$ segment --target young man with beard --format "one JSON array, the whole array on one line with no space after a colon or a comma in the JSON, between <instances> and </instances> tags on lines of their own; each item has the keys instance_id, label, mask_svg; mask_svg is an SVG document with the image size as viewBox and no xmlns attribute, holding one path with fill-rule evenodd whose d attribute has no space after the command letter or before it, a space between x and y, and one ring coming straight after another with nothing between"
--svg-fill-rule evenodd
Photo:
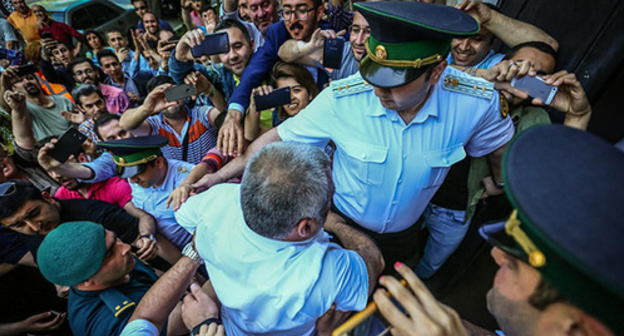
<instances>
[{"instance_id":1,"label":"young man with beard","mask_svg":"<svg viewBox=\"0 0 624 336\"><path fill-rule=\"evenodd\" d=\"M281 45L289 39L306 41L310 39L313 33L317 29L324 10L320 0L285 0L282 4L284 20L272 25L267 28L265 43L253 56L241 79L241 83L236 89L228 101L228 113L222 127L219 132L218 145L226 155L233 156L236 150L241 155L244 141L242 122L244 112L248 106L252 89L259 86L269 73L272 67L279 59L278 52ZM329 78L324 69L313 69L311 72L321 89L327 82Z\"/></svg>"},{"instance_id":2,"label":"young man with beard","mask_svg":"<svg viewBox=\"0 0 624 336\"><path fill-rule=\"evenodd\" d=\"M167 103L164 96L164 90L172 86L173 80L166 76L156 76L148 83L148 87L151 91L143 104L137 108L128 110L121 117L119 123L122 128L137 136L154 135L160 135L166 137L170 143L162 149L166 157L195 164L199 163L205 154L216 145L216 129L213 125L216 118L220 112L215 108L207 106L189 106L185 100ZM158 105L170 105L162 110L154 108Z\"/></svg>"},{"instance_id":3,"label":"young man with beard","mask_svg":"<svg viewBox=\"0 0 624 336\"><path fill-rule=\"evenodd\" d=\"M488 308L503 331L496 333L511 336L536 335L565 335L604 336L621 335L624 331L624 324L621 313L624 309L624 265L620 261L624 251L621 238L624 233L621 223L624 211L620 205L624 195L623 184L624 155L610 144L591 134L560 125L542 125L526 130L508 145L503 168L506 194L514 208L506 223L485 225L479 229L481 234L493 247L491 254L499 268L487 297ZM437 302L421 281L405 266L398 264L397 270L409 284L408 290L392 277L386 275L380 281L402 308L401 312L388 298L385 290L376 291L374 298L380 311L392 326L393 334L416 336L467 335L460 317L452 309ZM556 74L548 77L554 81L573 82L569 76Z\"/></svg>"},{"instance_id":4,"label":"young man with beard","mask_svg":"<svg viewBox=\"0 0 624 336\"><path fill-rule=\"evenodd\" d=\"M84 58L78 58L72 62L69 67L75 81L75 86L84 84L96 86L104 98L106 110L111 113L120 114L126 111L131 106L130 99L122 89L107 84L101 83L98 74L99 68L96 67L91 60ZM75 95L74 99L78 99Z\"/></svg>"},{"instance_id":5,"label":"young man with beard","mask_svg":"<svg viewBox=\"0 0 624 336\"><path fill-rule=\"evenodd\" d=\"M61 135L73 124L62 115L61 111L73 111L75 107L73 103L68 99L62 96L49 96L44 94L36 77L32 74L21 77L17 77L17 67L13 66L6 69L0 78L0 104L5 110L9 110L4 98L5 91L9 90L13 90L22 94L26 97L26 107L31 119L35 139L41 139L51 135Z\"/></svg>"},{"instance_id":6,"label":"young man with beard","mask_svg":"<svg viewBox=\"0 0 624 336\"><path fill-rule=\"evenodd\" d=\"M251 39L247 31L241 23L235 20L227 19L220 22L214 32L227 32L231 49L226 53L217 55L221 63L209 68L195 61L191 53L191 48L198 45L204 40L205 36L200 30L189 31L183 36L173 52L175 56L170 58L169 67L171 76L177 84L185 81L185 77L191 74L189 78L189 83L197 86L198 91L209 97L212 104L220 110L225 110L225 104L230 98L235 88L239 85L243 71L248 65L253 53L255 41ZM193 70L200 72L191 75Z\"/></svg>"},{"instance_id":7,"label":"young man with beard","mask_svg":"<svg viewBox=\"0 0 624 336\"><path fill-rule=\"evenodd\" d=\"M364 43L370 35L370 26L364 17L360 13L355 12L352 23L349 28L350 34L350 40L344 44L342 60L340 68L331 70L330 76L332 80L342 79L357 73L359 65L366 52ZM322 67L324 44L326 38L337 38L333 31L322 31L318 28L308 42L303 41L289 40L282 45L279 50L279 57L284 61L288 63L296 63L305 65Z\"/></svg>"}]
</instances>

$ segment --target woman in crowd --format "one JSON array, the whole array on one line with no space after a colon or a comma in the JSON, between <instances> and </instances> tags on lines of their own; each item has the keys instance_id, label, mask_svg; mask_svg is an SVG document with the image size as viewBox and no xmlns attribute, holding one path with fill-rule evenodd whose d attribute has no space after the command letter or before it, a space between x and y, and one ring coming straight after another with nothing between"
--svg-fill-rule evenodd
<instances>
[{"instance_id":1,"label":"woman in crowd","mask_svg":"<svg viewBox=\"0 0 624 336\"><path fill-rule=\"evenodd\" d=\"M98 32L94 30L87 30L84 35L87 45L91 49L86 52L86 57L92 60L95 65L99 67L100 65L97 58L97 53L102 50L107 49L114 50L107 45L102 35Z\"/></svg>"},{"instance_id":2,"label":"woman in crowd","mask_svg":"<svg viewBox=\"0 0 624 336\"><path fill-rule=\"evenodd\" d=\"M303 110L318 94L318 89L314 80L310 72L305 68L299 65L287 63L278 63L273 68L271 74L271 81L273 85L264 85L253 90L251 97L251 103L245 121L245 138L249 141L253 141L262 134ZM290 104L280 106L272 110L256 111L254 96L257 94L262 96L270 94L273 90L274 85L278 89L286 87L290 87L290 93L291 99Z\"/></svg>"}]
</instances>

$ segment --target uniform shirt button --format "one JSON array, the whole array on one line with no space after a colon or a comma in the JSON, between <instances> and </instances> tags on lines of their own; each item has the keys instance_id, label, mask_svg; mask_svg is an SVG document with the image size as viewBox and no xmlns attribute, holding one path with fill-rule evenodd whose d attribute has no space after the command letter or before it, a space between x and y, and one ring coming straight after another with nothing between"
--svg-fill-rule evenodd
<instances>
[{"instance_id":1,"label":"uniform shirt button","mask_svg":"<svg viewBox=\"0 0 624 336\"><path fill-rule=\"evenodd\" d=\"M402 179L400 179L396 182L398 182L398 184L402 183Z\"/></svg>"},{"instance_id":2,"label":"uniform shirt button","mask_svg":"<svg viewBox=\"0 0 624 336\"><path fill-rule=\"evenodd\" d=\"M397 201L393 201L392 204L395 205L398 203Z\"/></svg>"},{"instance_id":3,"label":"uniform shirt button","mask_svg":"<svg viewBox=\"0 0 624 336\"><path fill-rule=\"evenodd\" d=\"M386 220L386 224L390 224L390 223L389 219L387 222Z\"/></svg>"},{"instance_id":4,"label":"uniform shirt button","mask_svg":"<svg viewBox=\"0 0 624 336\"><path fill-rule=\"evenodd\" d=\"M407 158L407 155L404 155L402 156L404 160L405 159Z\"/></svg>"},{"instance_id":5,"label":"uniform shirt button","mask_svg":"<svg viewBox=\"0 0 624 336\"><path fill-rule=\"evenodd\" d=\"M362 157L364 159L368 158L367 157L367 154L363 154Z\"/></svg>"}]
</instances>

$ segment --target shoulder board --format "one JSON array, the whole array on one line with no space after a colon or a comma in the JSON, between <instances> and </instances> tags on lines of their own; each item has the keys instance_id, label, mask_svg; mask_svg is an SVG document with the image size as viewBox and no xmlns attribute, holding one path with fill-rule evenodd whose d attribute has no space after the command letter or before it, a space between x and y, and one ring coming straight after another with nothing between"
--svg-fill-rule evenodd
<instances>
[{"instance_id":1,"label":"shoulder board","mask_svg":"<svg viewBox=\"0 0 624 336\"><path fill-rule=\"evenodd\" d=\"M351 76L344 79L333 81L330 84L333 96L337 98L371 90L374 88L360 76Z\"/></svg>"},{"instance_id":2,"label":"shoulder board","mask_svg":"<svg viewBox=\"0 0 624 336\"><path fill-rule=\"evenodd\" d=\"M477 97L487 99L491 99L494 91L494 83L488 81L484 79L467 75L465 76L461 76L452 74L448 74L444 77L442 87L447 90Z\"/></svg>"},{"instance_id":3,"label":"shoulder board","mask_svg":"<svg viewBox=\"0 0 624 336\"><path fill-rule=\"evenodd\" d=\"M116 318L120 318L127 313L131 313L134 309L127 310L131 307L136 306L136 303L123 294L113 287L105 290L100 293L99 294L100 299L104 302L108 309L113 313Z\"/></svg>"}]
</instances>

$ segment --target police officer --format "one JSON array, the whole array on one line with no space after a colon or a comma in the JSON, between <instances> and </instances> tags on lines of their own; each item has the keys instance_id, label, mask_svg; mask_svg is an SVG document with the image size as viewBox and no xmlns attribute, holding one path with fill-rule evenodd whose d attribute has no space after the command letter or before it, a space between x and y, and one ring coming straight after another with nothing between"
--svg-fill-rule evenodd
<instances>
[{"instance_id":1,"label":"police officer","mask_svg":"<svg viewBox=\"0 0 624 336\"><path fill-rule=\"evenodd\" d=\"M117 167L115 172L122 178L127 178L132 189L133 202L137 207L152 215L156 219L158 232L164 236L180 251L191 239L191 235L175 221L173 209L167 208L165 203L169 195L180 182L184 180L194 165L188 162L164 158L161 148L168 144L169 140L162 136L142 136L97 143L100 147L109 150L112 154L113 160Z\"/></svg>"},{"instance_id":2,"label":"police officer","mask_svg":"<svg viewBox=\"0 0 624 336\"><path fill-rule=\"evenodd\" d=\"M510 144L504 160L503 173L507 197L515 208L507 222L482 226L479 233L493 246L492 255L499 267L493 286L487 296L488 306L505 335L621 335L624 331L622 315L624 308L624 264L621 260L624 253L623 237L624 199L624 154L598 137L582 131L559 125L545 125L531 128L518 135ZM379 309L392 326L394 335L466 335L459 316L455 312L437 302L413 273L400 264L397 269L409 285L410 292L392 277L385 277L380 281L410 316L397 309L381 289L374 296Z\"/></svg>"},{"instance_id":3,"label":"police officer","mask_svg":"<svg viewBox=\"0 0 624 336\"><path fill-rule=\"evenodd\" d=\"M309 143L321 146L332 140L337 146L332 174L336 189L333 211L342 216L344 221L370 235L377 243L384 255L387 267L396 261L406 259L414 254L416 235L420 228L415 224L430 199L444 179L449 167L469 154L474 157L490 155L496 182L501 182L499 164L503 148L513 135L513 125L507 116L500 113L499 94L494 94L493 84L467 75L448 66L445 60L452 38L471 35L480 29L478 23L467 14L454 8L415 2L372 2L356 4L357 9L370 23L371 35L367 43L367 55L360 65L360 73L340 81L331 82L331 90L325 90L304 110L254 142L244 155L231 162L215 174L205 176L196 186L207 187L241 174L248 157L265 144L279 140Z\"/></svg>"}]
</instances>

